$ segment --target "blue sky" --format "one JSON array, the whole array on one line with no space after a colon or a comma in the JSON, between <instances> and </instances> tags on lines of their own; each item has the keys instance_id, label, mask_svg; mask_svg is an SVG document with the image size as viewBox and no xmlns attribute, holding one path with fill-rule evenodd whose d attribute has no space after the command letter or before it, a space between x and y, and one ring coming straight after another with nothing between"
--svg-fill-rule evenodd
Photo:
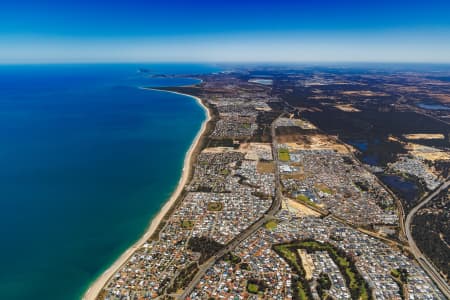
<instances>
[{"instance_id":1,"label":"blue sky","mask_svg":"<svg viewBox=\"0 0 450 300\"><path fill-rule=\"evenodd\" d=\"M243 1L158 1L119 1L37 1L3 0L0 4L0 63L80 62L175 61L262 61L282 62L361 61L416 62L450 62L450 1L429 0L425 1L362 1L328 1L320 0L302 1Z\"/></svg>"}]
</instances>

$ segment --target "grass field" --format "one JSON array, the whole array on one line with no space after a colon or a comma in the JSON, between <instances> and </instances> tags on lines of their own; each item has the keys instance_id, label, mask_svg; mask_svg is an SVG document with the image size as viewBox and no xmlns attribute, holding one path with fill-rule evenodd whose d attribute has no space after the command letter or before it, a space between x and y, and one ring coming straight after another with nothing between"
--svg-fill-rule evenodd
<instances>
[{"instance_id":1,"label":"grass field","mask_svg":"<svg viewBox=\"0 0 450 300\"><path fill-rule=\"evenodd\" d=\"M182 220L181 225L182 228L185 229L192 229L194 227L195 223L194 221L190 220Z\"/></svg>"},{"instance_id":2,"label":"grass field","mask_svg":"<svg viewBox=\"0 0 450 300\"><path fill-rule=\"evenodd\" d=\"M289 244L285 244L283 245L278 245L274 246L274 250L285 260L286 260L291 267L300 275L300 280L297 281L295 285L296 299L305 300L309 300L308 294L310 294L309 287L306 285L308 284L305 278L305 273L303 267L301 266L301 262L295 252L290 248Z\"/></svg>"},{"instance_id":3,"label":"grass field","mask_svg":"<svg viewBox=\"0 0 450 300\"><path fill-rule=\"evenodd\" d=\"M220 202L209 202L207 206L208 211L221 211L223 208L223 204Z\"/></svg>"},{"instance_id":4,"label":"grass field","mask_svg":"<svg viewBox=\"0 0 450 300\"><path fill-rule=\"evenodd\" d=\"M294 269L296 269L300 276L304 278L305 274L300 259L296 254L297 249L304 249L309 252L318 251L327 251L332 259L333 259L338 266L347 283L348 287L349 288L353 299L362 300L370 300L370 293L367 284L361 276L356 270L356 268L350 260L333 246L327 243L321 243L314 241L305 241L289 244L276 245L274 248ZM306 291L304 288L303 291L306 297ZM300 295L300 288L298 297L302 299Z\"/></svg>"},{"instance_id":5,"label":"grass field","mask_svg":"<svg viewBox=\"0 0 450 300\"><path fill-rule=\"evenodd\" d=\"M286 148L281 148L279 149L278 150L278 154L279 160L287 162L288 161L290 161L289 150Z\"/></svg>"},{"instance_id":6,"label":"grass field","mask_svg":"<svg viewBox=\"0 0 450 300\"><path fill-rule=\"evenodd\" d=\"M301 203L309 205L315 207L317 207L316 203L314 203L314 202L310 200L310 198L303 194L299 194L301 195L297 195L296 200Z\"/></svg>"},{"instance_id":7,"label":"grass field","mask_svg":"<svg viewBox=\"0 0 450 300\"><path fill-rule=\"evenodd\" d=\"M333 191L327 186L324 184L320 183L315 185L315 188L324 193L331 194L333 194Z\"/></svg>"},{"instance_id":8,"label":"grass field","mask_svg":"<svg viewBox=\"0 0 450 300\"><path fill-rule=\"evenodd\" d=\"M274 220L272 220L268 221L268 222L264 224L264 227L269 230L274 230L277 226L278 223Z\"/></svg>"},{"instance_id":9,"label":"grass field","mask_svg":"<svg viewBox=\"0 0 450 300\"><path fill-rule=\"evenodd\" d=\"M255 294L257 294L259 290L259 286L258 285L253 283L249 283L247 286L248 293L249 292Z\"/></svg>"}]
</instances>

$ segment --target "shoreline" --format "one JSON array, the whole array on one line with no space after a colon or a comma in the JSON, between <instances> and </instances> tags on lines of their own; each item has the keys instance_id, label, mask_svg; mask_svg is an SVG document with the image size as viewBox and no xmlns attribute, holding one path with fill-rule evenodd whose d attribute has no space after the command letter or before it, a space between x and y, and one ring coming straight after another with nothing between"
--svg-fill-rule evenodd
<instances>
[{"instance_id":1,"label":"shoreline","mask_svg":"<svg viewBox=\"0 0 450 300\"><path fill-rule=\"evenodd\" d=\"M181 177L176 188L172 193L168 201L166 201L155 217L153 217L148 227L142 236L115 260L113 264L108 267L102 274L98 276L95 280L84 293L82 299L87 300L95 300L103 288L109 280L126 262L132 255L139 248L152 237L167 214L173 206L185 187L193 166L192 155L197 147L201 138L204 134L208 123L211 119L211 114L208 108L203 104L202 100L198 97L191 95L173 91L158 90L157 88L141 88L144 89L153 90L171 93L189 97L195 99L199 105L203 108L206 114L206 118L202 123L201 127L186 153L184 160Z\"/></svg>"}]
</instances>

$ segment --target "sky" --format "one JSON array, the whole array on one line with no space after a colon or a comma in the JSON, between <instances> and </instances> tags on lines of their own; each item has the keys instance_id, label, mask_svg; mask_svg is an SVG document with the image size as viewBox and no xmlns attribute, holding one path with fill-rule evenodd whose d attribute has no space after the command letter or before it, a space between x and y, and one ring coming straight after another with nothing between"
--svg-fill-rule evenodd
<instances>
[{"instance_id":1,"label":"sky","mask_svg":"<svg viewBox=\"0 0 450 300\"><path fill-rule=\"evenodd\" d=\"M223 1L137 0L118 1L110 0L47 1L31 0L0 0L0 64L19 63L128 62L352 62L419 62L450 63L450 0L409 1L321 0L274 1L234 0Z\"/></svg>"}]
</instances>

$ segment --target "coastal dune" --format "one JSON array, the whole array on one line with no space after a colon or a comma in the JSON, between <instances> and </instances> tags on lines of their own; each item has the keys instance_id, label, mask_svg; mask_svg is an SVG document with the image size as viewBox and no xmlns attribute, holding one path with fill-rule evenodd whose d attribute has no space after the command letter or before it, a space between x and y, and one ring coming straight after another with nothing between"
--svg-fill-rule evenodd
<instances>
[{"instance_id":1,"label":"coastal dune","mask_svg":"<svg viewBox=\"0 0 450 300\"><path fill-rule=\"evenodd\" d=\"M207 116L189 149L185 157L182 171L182 175L176 188L169 199L164 205L156 216L152 220L148 228L142 237L130 247L106 270L95 280L84 294L82 299L87 300L95 300L110 278L123 266L136 250L140 248L144 243L148 241L158 228L160 223L169 212L182 192L189 178L193 163L193 155L207 127L207 123L211 120L211 114L200 98L190 95L172 91L163 91L166 92L186 96L195 99L198 103L205 111ZM158 89L150 89L154 91Z\"/></svg>"}]
</instances>

